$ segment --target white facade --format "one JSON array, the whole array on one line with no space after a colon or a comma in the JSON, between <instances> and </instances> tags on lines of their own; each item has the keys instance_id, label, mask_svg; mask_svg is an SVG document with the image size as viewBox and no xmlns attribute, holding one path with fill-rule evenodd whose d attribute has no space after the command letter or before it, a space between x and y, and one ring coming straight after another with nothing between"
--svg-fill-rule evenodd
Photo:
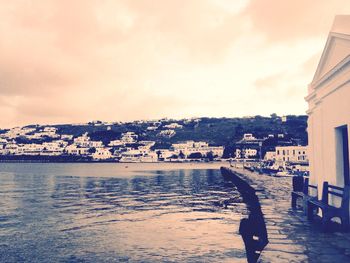
<instances>
[{"instance_id":1,"label":"white facade","mask_svg":"<svg viewBox=\"0 0 350 263\"><path fill-rule=\"evenodd\" d=\"M235 153L235 157L238 158L247 158L256 157L258 155L258 151L257 149L245 148L243 149L236 149Z\"/></svg>"},{"instance_id":2,"label":"white facade","mask_svg":"<svg viewBox=\"0 0 350 263\"><path fill-rule=\"evenodd\" d=\"M248 141L255 140L257 139L252 135L254 134L246 133L248 134L244 134L243 139L244 140Z\"/></svg>"},{"instance_id":3,"label":"white facade","mask_svg":"<svg viewBox=\"0 0 350 263\"><path fill-rule=\"evenodd\" d=\"M308 114L308 128L310 160L310 181L321 186L324 181L340 186L345 184L349 184L349 146L348 142L350 125L350 16L337 16L328 37L327 42L312 82L308 88L308 96L305 98L309 105ZM322 189L319 187L321 195Z\"/></svg>"},{"instance_id":4,"label":"white facade","mask_svg":"<svg viewBox=\"0 0 350 263\"><path fill-rule=\"evenodd\" d=\"M174 136L175 136L176 133L175 130L167 129L169 130L163 130L158 133L158 136L161 136L170 138Z\"/></svg>"},{"instance_id":5,"label":"white facade","mask_svg":"<svg viewBox=\"0 0 350 263\"><path fill-rule=\"evenodd\" d=\"M90 139L86 132L85 134L82 135L74 139L74 144L81 147L90 147Z\"/></svg>"},{"instance_id":6,"label":"white facade","mask_svg":"<svg viewBox=\"0 0 350 263\"><path fill-rule=\"evenodd\" d=\"M121 139L122 142L125 143L133 143L137 142L138 136L138 135L133 132L126 132L128 133L123 133Z\"/></svg>"},{"instance_id":7,"label":"white facade","mask_svg":"<svg viewBox=\"0 0 350 263\"><path fill-rule=\"evenodd\" d=\"M224 147L222 146L209 146L207 142L203 142L185 141L187 142L172 144L172 148L177 155L181 152L187 157L188 156L193 153L200 153L204 157L210 152L214 155L212 156L222 157L224 151Z\"/></svg>"},{"instance_id":8,"label":"white facade","mask_svg":"<svg viewBox=\"0 0 350 263\"><path fill-rule=\"evenodd\" d=\"M73 139L73 135L66 134L62 134L61 137L62 140L72 140Z\"/></svg>"},{"instance_id":9,"label":"white facade","mask_svg":"<svg viewBox=\"0 0 350 263\"><path fill-rule=\"evenodd\" d=\"M268 151L265 153L264 160L268 160L272 161L270 160L275 160L276 156L276 152L274 151Z\"/></svg>"},{"instance_id":10,"label":"white facade","mask_svg":"<svg viewBox=\"0 0 350 263\"><path fill-rule=\"evenodd\" d=\"M89 148L83 147L79 147L76 145L73 144L68 146L65 148L65 152L66 150L67 154L72 155L81 155L86 156L90 154L89 152Z\"/></svg>"},{"instance_id":11,"label":"white facade","mask_svg":"<svg viewBox=\"0 0 350 263\"><path fill-rule=\"evenodd\" d=\"M183 125L181 125L177 123L170 123L172 124L165 125L164 128L171 129L179 129L183 128Z\"/></svg>"},{"instance_id":12,"label":"white facade","mask_svg":"<svg viewBox=\"0 0 350 263\"><path fill-rule=\"evenodd\" d=\"M98 160L102 160L111 159L113 157L111 152L110 152L109 148L97 148L95 153L92 154L93 159Z\"/></svg>"},{"instance_id":13,"label":"white facade","mask_svg":"<svg viewBox=\"0 0 350 263\"><path fill-rule=\"evenodd\" d=\"M282 162L303 163L308 163L308 155L307 150L308 152L307 146L278 146L276 147L275 156L275 160L278 161Z\"/></svg>"}]
</instances>

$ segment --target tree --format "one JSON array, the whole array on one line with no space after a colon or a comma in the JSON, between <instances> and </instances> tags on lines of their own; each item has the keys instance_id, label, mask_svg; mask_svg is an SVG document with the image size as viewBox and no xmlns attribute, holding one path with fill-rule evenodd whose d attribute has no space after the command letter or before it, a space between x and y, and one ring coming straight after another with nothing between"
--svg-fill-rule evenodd
<instances>
[{"instance_id":1,"label":"tree","mask_svg":"<svg viewBox=\"0 0 350 263\"><path fill-rule=\"evenodd\" d=\"M269 116L273 119L275 119L279 116L275 113L273 113Z\"/></svg>"},{"instance_id":2,"label":"tree","mask_svg":"<svg viewBox=\"0 0 350 263\"><path fill-rule=\"evenodd\" d=\"M213 161L214 159L214 155L212 151L211 151L207 153L206 157L209 161Z\"/></svg>"},{"instance_id":3,"label":"tree","mask_svg":"<svg viewBox=\"0 0 350 263\"><path fill-rule=\"evenodd\" d=\"M90 148L89 148L88 152L91 154L94 154L96 152L96 148L94 147Z\"/></svg>"},{"instance_id":4,"label":"tree","mask_svg":"<svg viewBox=\"0 0 350 263\"><path fill-rule=\"evenodd\" d=\"M186 157L184 153L181 151L180 152L178 156L180 159L184 159Z\"/></svg>"},{"instance_id":5,"label":"tree","mask_svg":"<svg viewBox=\"0 0 350 263\"><path fill-rule=\"evenodd\" d=\"M199 152L193 152L195 153L191 153L188 157L188 158L193 159L198 159L203 158L202 154Z\"/></svg>"}]
</instances>

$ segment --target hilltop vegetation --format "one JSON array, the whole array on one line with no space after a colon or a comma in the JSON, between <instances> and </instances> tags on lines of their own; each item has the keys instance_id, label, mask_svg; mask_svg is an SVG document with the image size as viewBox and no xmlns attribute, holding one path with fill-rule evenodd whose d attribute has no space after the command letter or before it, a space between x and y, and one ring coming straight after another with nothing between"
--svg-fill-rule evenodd
<instances>
[{"instance_id":1,"label":"hilltop vegetation","mask_svg":"<svg viewBox=\"0 0 350 263\"><path fill-rule=\"evenodd\" d=\"M212 145L222 145L226 147L233 147L234 143L241 139L244 133L251 133L258 138L264 138L271 134L275 135L283 133L286 139L291 139L296 144L307 145L307 116L287 116L287 121L282 121L282 118L272 113L271 117L267 117L257 116L241 118L201 118L189 120L187 119L178 120L170 119L164 119L157 121L139 121L124 123L119 123L109 124L101 122L97 122L77 125L71 124L49 125L58 129L57 133L62 134L70 134L76 137L81 135L87 132L92 140L100 140L107 144L112 140L119 139L122 133L128 132L134 132L139 135L139 140L150 140L156 142L155 148L167 148L173 143L189 140L200 141L205 141ZM174 129L176 133L173 137L159 136L159 132L168 128L164 127L172 123L177 123L183 127ZM35 127L38 131L45 126L31 125L27 127ZM155 126L156 130L149 130L146 128ZM5 131L1 129L0 133Z\"/></svg>"}]
</instances>

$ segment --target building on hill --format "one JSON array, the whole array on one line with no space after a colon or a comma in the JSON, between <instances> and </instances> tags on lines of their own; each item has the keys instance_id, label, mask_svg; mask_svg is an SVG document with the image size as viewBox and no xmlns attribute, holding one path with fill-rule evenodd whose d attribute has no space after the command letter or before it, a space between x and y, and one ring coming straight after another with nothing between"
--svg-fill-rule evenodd
<instances>
[{"instance_id":1,"label":"building on hill","mask_svg":"<svg viewBox=\"0 0 350 263\"><path fill-rule=\"evenodd\" d=\"M235 157L238 158L246 158L259 157L261 154L261 149L263 142L266 139L259 139L255 137L254 136L254 135L250 133L245 133L247 134L244 134L242 139L235 143L235 149L236 147L235 153Z\"/></svg>"},{"instance_id":2,"label":"building on hill","mask_svg":"<svg viewBox=\"0 0 350 263\"><path fill-rule=\"evenodd\" d=\"M313 79L308 88L308 93L306 100L308 103L308 129L310 160L310 179L312 183L317 183L319 187L319 196L321 196L322 186L323 181L327 181L331 184L341 186L350 184L349 169L349 136L350 114L350 105L349 101L350 95L350 15L344 16L336 16L333 26L330 32L322 55Z\"/></svg>"},{"instance_id":3,"label":"building on hill","mask_svg":"<svg viewBox=\"0 0 350 263\"><path fill-rule=\"evenodd\" d=\"M127 133L123 133L121 137L121 141L124 143L136 143L138 139L138 135L136 133L132 132L125 132Z\"/></svg>"}]
</instances>

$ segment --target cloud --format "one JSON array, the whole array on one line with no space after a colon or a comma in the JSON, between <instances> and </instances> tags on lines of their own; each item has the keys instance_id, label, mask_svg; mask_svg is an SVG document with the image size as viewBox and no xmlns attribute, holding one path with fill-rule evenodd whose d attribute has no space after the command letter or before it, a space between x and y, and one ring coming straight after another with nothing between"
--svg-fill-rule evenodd
<instances>
[{"instance_id":1,"label":"cloud","mask_svg":"<svg viewBox=\"0 0 350 263\"><path fill-rule=\"evenodd\" d=\"M162 0L150 2L146 0L103 0L50 0L44 1L15 0L0 2L0 36L0 111L7 116L0 120L0 128L32 123L69 122L81 122L93 119L112 120L126 120L162 117L188 117L192 115L223 116L258 114L263 110L271 110L259 98L262 92L266 97L277 93L283 99L288 93L278 89L297 75L298 94L293 95L293 101L303 101L303 89L312 77L314 66L313 62L301 66L313 53L317 57L322 49L335 12L350 10L348 1L306 1L212 0ZM304 112L304 105L300 109L288 108L294 112ZM284 111L283 105L278 107L272 112ZM304 73L293 73L300 66ZM250 108L246 109L246 103L253 101ZM236 106L232 110L232 101ZM271 92L263 91L271 88Z\"/></svg>"},{"instance_id":2,"label":"cloud","mask_svg":"<svg viewBox=\"0 0 350 263\"><path fill-rule=\"evenodd\" d=\"M251 18L255 31L260 32L266 36L269 41L280 41L285 42L296 41L305 38L320 37L318 36L326 37L331 26L335 15L340 14L345 14L350 12L350 2L347 0L336 0L332 1L324 0L296 0L290 1L268 0L261 1L259 0L251 0L245 11L245 15Z\"/></svg>"}]
</instances>

